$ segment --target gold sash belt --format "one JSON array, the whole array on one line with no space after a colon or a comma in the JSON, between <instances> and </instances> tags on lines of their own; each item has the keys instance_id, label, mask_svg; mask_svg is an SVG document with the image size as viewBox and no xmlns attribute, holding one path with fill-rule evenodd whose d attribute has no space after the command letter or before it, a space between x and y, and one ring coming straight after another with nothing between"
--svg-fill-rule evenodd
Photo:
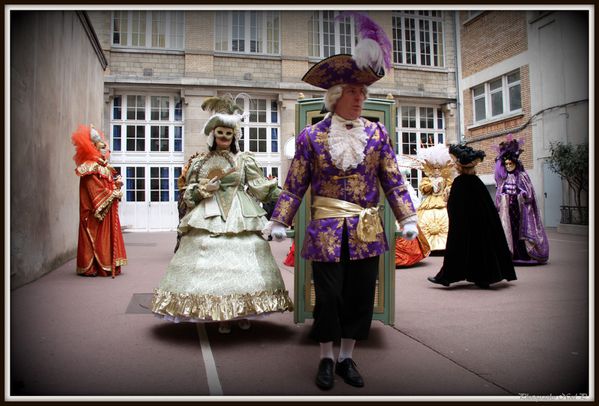
<instances>
[{"instance_id":1,"label":"gold sash belt","mask_svg":"<svg viewBox=\"0 0 599 406\"><path fill-rule=\"evenodd\" d=\"M359 216L357 228L357 234L359 239L364 242L372 242L377 241L377 234L383 232L383 230L378 208L376 207L368 208L364 208L359 205L353 203L338 199L319 196L313 196L312 201L312 217L314 220L328 218L346 218Z\"/></svg>"}]
</instances>

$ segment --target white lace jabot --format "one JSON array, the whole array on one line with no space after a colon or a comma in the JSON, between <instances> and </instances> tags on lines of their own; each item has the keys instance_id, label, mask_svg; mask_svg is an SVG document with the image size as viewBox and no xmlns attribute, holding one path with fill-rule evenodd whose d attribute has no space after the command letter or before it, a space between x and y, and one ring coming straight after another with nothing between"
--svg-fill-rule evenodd
<instances>
[{"instance_id":1,"label":"white lace jabot","mask_svg":"<svg viewBox=\"0 0 599 406\"><path fill-rule=\"evenodd\" d=\"M356 168L364 159L364 151L367 141L367 135L364 130L364 125L363 121L359 119L353 120L347 120L333 113L328 139L329 151L331 155L334 165L338 168L345 171L351 168ZM345 125L352 125L353 127L349 129Z\"/></svg>"}]
</instances>

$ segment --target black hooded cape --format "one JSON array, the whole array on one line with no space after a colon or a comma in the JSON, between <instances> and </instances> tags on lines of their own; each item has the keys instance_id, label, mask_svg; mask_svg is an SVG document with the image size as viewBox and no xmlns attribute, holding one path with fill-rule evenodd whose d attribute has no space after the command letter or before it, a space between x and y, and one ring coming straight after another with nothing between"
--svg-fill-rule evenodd
<instances>
[{"instance_id":1,"label":"black hooded cape","mask_svg":"<svg viewBox=\"0 0 599 406\"><path fill-rule=\"evenodd\" d=\"M484 183L475 175L462 174L455 178L451 188L447 206L449 221L449 229L443 265L436 278L450 283L465 280L483 285L491 284L505 279L509 281L517 279L512 261L512 258L496 207Z\"/></svg>"}]
</instances>

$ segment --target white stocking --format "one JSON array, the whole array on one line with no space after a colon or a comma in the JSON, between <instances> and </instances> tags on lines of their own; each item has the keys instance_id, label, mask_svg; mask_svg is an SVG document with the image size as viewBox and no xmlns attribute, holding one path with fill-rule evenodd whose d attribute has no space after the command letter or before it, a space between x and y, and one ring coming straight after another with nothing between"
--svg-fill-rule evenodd
<instances>
[{"instance_id":1,"label":"white stocking","mask_svg":"<svg viewBox=\"0 0 599 406\"><path fill-rule=\"evenodd\" d=\"M334 359L333 350L333 343L334 342L330 341L328 342L320 343L320 358L322 359L327 358Z\"/></svg>"},{"instance_id":2,"label":"white stocking","mask_svg":"<svg viewBox=\"0 0 599 406\"><path fill-rule=\"evenodd\" d=\"M353 339L341 338L341 343L339 355L338 360L340 362L347 358L352 358L353 350L356 342L357 341Z\"/></svg>"}]
</instances>

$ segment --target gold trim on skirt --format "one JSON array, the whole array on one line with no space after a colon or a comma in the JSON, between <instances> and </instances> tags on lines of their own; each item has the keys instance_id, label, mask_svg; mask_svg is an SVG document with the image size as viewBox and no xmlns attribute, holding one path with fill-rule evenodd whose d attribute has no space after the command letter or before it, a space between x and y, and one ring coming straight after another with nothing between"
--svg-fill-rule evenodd
<instances>
[{"instance_id":1,"label":"gold trim on skirt","mask_svg":"<svg viewBox=\"0 0 599 406\"><path fill-rule=\"evenodd\" d=\"M151 309L154 313L183 321L221 321L274 312L293 311L293 305L286 290L265 291L242 294L232 294L219 296L211 295L202 295L187 293L176 293L155 289Z\"/></svg>"}]
</instances>

